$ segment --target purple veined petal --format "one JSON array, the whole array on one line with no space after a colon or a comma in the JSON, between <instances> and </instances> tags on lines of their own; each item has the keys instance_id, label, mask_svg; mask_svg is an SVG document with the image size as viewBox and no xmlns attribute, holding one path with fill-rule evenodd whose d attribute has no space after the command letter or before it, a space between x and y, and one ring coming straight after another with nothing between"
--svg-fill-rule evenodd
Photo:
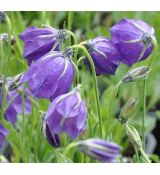
<instances>
[{"instance_id":1,"label":"purple veined petal","mask_svg":"<svg viewBox=\"0 0 160 175\"><path fill-rule=\"evenodd\" d=\"M20 33L20 37L24 43L24 49L23 56L28 62L30 66L32 62L37 60L53 49L54 45L56 45L56 47L54 49L55 50L59 50L59 44L57 45L57 40L56 38L58 34L59 30L57 30L52 28L46 27L48 28L43 28L29 27L29 28L25 30L21 35Z\"/></svg>"},{"instance_id":2,"label":"purple veined petal","mask_svg":"<svg viewBox=\"0 0 160 175\"><path fill-rule=\"evenodd\" d=\"M25 73L25 74L22 79L23 83L27 82L30 90L32 93L34 97L44 98L48 98L52 97L52 99L53 99L59 95L60 95L67 92L70 88L73 80L74 75L74 71L72 63L68 60L68 58L64 56L62 52L53 52L53 51L49 53L42 57L33 64L30 67L29 71Z\"/></svg>"},{"instance_id":3,"label":"purple veined petal","mask_svg":"<svg viewBox=\"0 0 160 175\"><path fill-rule=\"evenodd\" d=\"M93 60L95 66L96 72L97 75L104 74L114 74L119 65L121 60L121 56L120 56L119 52L112 41L104 37L100 36L88 41L87 47L90 53Z\"/></svg>"},{"instance_id":4,"label":"purple veined petal","mask_svg":"<svg viewBox=\"0 0 160 175\"><path fill-rule=\"evenodd\" d=\"M128 20L130 21L139 29L142 31L146 31L144 32L149 33L153 35L155 34L154 28L148 25L148 24L141 20Z\"/></svg>"},{"instance_id":5,"label":"purple veined petal","mask_svg":"<svg viewBox=\"0 0 160 175\"><path fill-rule=\"evenodd\" d=\"M121 19L123 20L120 20L117 24L112 27L111 27L110 31L112 35L112 31L113 32L119 33L120 36L122 31L122 34L126 33L127 35L131 34L130 35L132 34L134 36L139 36L143 34L143 32L137 28L138 27L134 25L131 21L132 20L125 19Z\"/></svg>"},{"instance_id":6,"label":"purple veined petal","mask_svg":"<svg viewBox=\"0 0 160 175\"><path fill-rule=\"evenodd\" d=\"M61 74L63 70L63 66L64 66L63 62L60 62L54 65L54 62L50 63L53 65L50 65L51 69L49 70L49 67L48 70L51 73L47 75L47 67L46 70L46 75L44 77L44 79L40 79L41 74L44 74L42 73L44 72L40 72L40 74L36 74L38 75L34 77L34 78L30 80L29 86L31 87L31 91L36 92L32 95L34 95L38 97L44 98L48 97L48 98L52 96L52 94L55 94L58 87L58 84L56 83L58 78ZM40 86L37 85L40 84ZM50 64L49 62L48 64ZM45 74L45 71L44 73Z\"/></svg>"},{"instance_id":7,"label":"purple veined petal","mask_svg":"<svg viewBox=\"0 0 160 175\"><path fill-rule=\"evenodd\" d=\"M24 41L28 40L27 41L33 40L37 37L41 35L48 35L53 34L56 32L49 28L39 28L32 26L30 27L28 27L24 32L19 35L22 40Z\"/></svg>"},{"instance_id":8,"label":"purple veined petal","mask_svg":"<svg viewBox=\"0 0 160 175\"><path fill-rule=\"evenodd\" d=\"M49 43L47 40L45 44L45 45L40 46L40 44L37 44L39 45L35 47L35 43L31 42L30 41L26 43L24 50L24 52L23 57L26 58L30 66L32 62L35 61L40 58L52 49L55 44L55 39L50 40L52 39L50 39ZM57 45L56 50L58 50L59 46L58 47ZM32 49L35 48L34 50Z\"/></svg>"},{"instance_id":9,"label":"purple veined petal","mask_svg":"<svg viewBox=\"0 0 160 175\"><path fill-rule=\"evenodd\" d=\"M49 128L50 126L51 131L59 135L60 134L63 132L65 132L73 139L75 139L77 137L84 131L86 122L87 112L86 107L84 102L81 98L79 90L79 86L78 86L75 88L70 92L59 96L54 99L51 104L46 114L46 116L45 120L48 124Z\"/></svg>"},{"instance_id":10,"label":"purple veined petal","mask_svg":"<svg viewBox=\"0 0 160 175\"><path fill-rule=\"evenodd\" d=\"M84 125L85 126L87 115L87 109L84 101L82 101L80 106L79 107L79 117L77 117L77 119L76 124L77 122L77 127L79 130L83 129Z\"/></svg>"},{"instance_id":11,"label":"purple veined petal","mask_svg":"<svg viewBox=\"0 0 160 175\"><path fill-rule=\"evenodd\" d=\"M110 30L112 36L112 40L115 45L119 51L123 59L121 61L129 66L131 66L135 63L141 61L145 59L152 53L153 49L153 47L152 38L155 37L154 29L146 23L140 20L135 20L123 19L112 27Z\"/></svg>"}]
</instances>

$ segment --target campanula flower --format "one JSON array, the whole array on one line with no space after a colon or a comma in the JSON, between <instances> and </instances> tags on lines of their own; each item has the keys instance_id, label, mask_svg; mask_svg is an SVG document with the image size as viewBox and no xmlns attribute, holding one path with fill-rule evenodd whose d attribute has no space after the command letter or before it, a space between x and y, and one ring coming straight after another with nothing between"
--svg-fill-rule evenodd
<instances>
[{"instance_id":1,"label":"campanula flower","mask_svg":"<svg viewBox=\"0 0 160 175\"><path fill-rule=\"evenodd\" d=\"M85 127L87 112L86 106L85 103L82 98L80 92L80 85L79 85L76 87L70 92L59 96L53 100L47 112L46 116L45 121L50 129L51 132L59 135L60 134L63 132L65 132L73 139L75 139L77 137L84 131Z\"/></svg>"},{"instance_id":2,"label":"campanula flower","mask_svg":"<svg viewBox=\"0 0 160 175\"><path fill-rule=\"evenodd\" d=\"M59 95L68 92L71 86L74 75L74 68L70 59L73 53L72 51L65 49L65 51L63 52L57 51L51 51L47 54L39 59L34 63L30 66L29 70L25 73L22 79L22 83L28 82L29 89L34 97L44 98L48 98L52 97L52 99L53 99Z\"/></svg>"},{"instance_id":3,"label":"campanula flower","mask_svg":"<svg viewBox=\"0 0 160 175\"><path fill-rule=\"evenodd\" d=\"M3 144L5 140L5 138L9 133L7 129L0 123L0 149Z\"/></svg>"},{"instance_id":4,"label":"campanula flower","mask_svg":"<svg viewBox=\"0 0 160 175\"><path fill-rule=\"evenodd\" d=\"M27 59L29 65L33 62L31 61L35 61L47 53L51 50L59 50L60 44L65 41L65 40L67 37L67 33L63 30L58 30L51 27L39 28L33 26L28 28L21 34L20 35L21 40L25 43L24 48L23 56L26 60Z\"/></svg>"},{"instance_id":5,"label":"campanula flower","mask_svg":"<svg viewBox=\"0 0 160 175\"><path fill-rule=\"evenodd\" d=\"M146 59L152 52L154 47L153 43L155 40L155 32L153 28L154 27L152 27L143 21L139 20L127 19L123 19L120 21L111 28L110 31L112 36L112 40L117 47L120 53L122 58L122 62L128 65L128 66L132 66L135 63L142 60Z\"/></svg>"},{"instance_id":6,"label":"campanula flower","mask_svg":"<svg viewBox=\"0 0 160 175\"><path fill-rule=\"evenodd\" d=\"M119 156L120 158L120 153L121 147L116 144L112 142L107 141L100 139L95 138L91 138L91 139L84 140L77 143L77 147L78 149L86 154L91 157L98 160L104 161L110 163L116 162L116 160Z\"/></svg>"},{"instance_id":7,"label":"campanula flower","mask_svg":"<svg viewBox=\"0 0 160 175\"><path fill-rule=\"evenodd\" d=\"M31 94L28 89L24 89L24 86L22 85L16 89L9 91L8 90L8 86L9 88L11 84L14 84L10 82L14 80L14 78L9 78L9 80L7 80L5 88L7 90L6 101L6 105L8 105L5 111L4 115L5 119L9 121L14 124L17 118L17 114L22 114L22 96L21 92L24 91L24 113L27 115L31 113L31 102L29 98L29 97ZM2 105L2 90L0 87L0 109Z\"/></svg>"},{"instance_id":8,"label":"campanula flower","mask_svg":"<svg viewBox=\"0 0 160 175\"><path fill-rule=\"evenodd\" d=\"M114 74L119 64L121 59L120 55L118 51L112 42L112 41L104 37L100 36L98 37L97 37L88 41L86 45L87 48L90 53L92 58L95 65L96 73L97 75L102 74Z\"/></svg>"}]
</instances>

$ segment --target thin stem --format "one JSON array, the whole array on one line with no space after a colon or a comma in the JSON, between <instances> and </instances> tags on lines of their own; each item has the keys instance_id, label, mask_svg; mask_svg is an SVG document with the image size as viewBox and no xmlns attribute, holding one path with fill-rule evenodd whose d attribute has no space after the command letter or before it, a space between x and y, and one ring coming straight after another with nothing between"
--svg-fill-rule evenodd
<instances>
[{"instance_id":1,"label":"thin stem","mask_svg":"<svg viewBox=\"0 0 160 175\"><path fill-rule=\"evenodd\" d=\"M84 53L88 59L89 63L90 62L92 73L93 78L94 82L95 94L97 106L98 117L99 121L100 133L100 138L102 138L102 120L101 116L100 105L99 94L97 81L95 68L92 58L85 47L81 45L74 45L70 47L74 49L80 48L79 49L83 50Z\"/></svg>"},{"instance_id":2,"label":"thin stem","mask_svg":"<svg viewBox=\"0 0 160 175\"><path fill-rule=\"evenodd\" d=\"M158 47L157 42L154 36L152 39L152 41L154 48L152 56L149 62L148 66L152 67L155 57L156 58L158 51Z\"/></svg>"},{"instance_id":3,"label":"thin stem","mask_svg":"<svg viewBox=\"0 0 160 175\"><path fill-rule=\"evenodd\" d=\"M135 149L136 156L137 162L138 164L139 162L139 153L137 149Z\"/></svg>"},{"instance_id":4,"label":"thin stem","mask_svg":"<svg viewBox=\"0 0 160 175\"><path fill-rule=\"evenodd\" d=\"M87 57L83 56L79 58L77 62L77 67L79 67L80 63Z\"/></svg>"},{"instance_id":5,"label":"thin stem","mask_svg":"<svg viewBox=\"0 0 160 175\"><path fill-rule=\"evenodd\" d=\"M11 53L11 23L9 18L6 14L6 22L7 26L8 38L9 50L9 54L12 54ZM10 60L10 55L9 56L9 62Z\"/></svg>"},{"instance_id":6,"label":"thin stem","mask_svg":"<svg viewBox=\"0 0 160 175\"><path fill-rule=\"evenodd\" d=\"M106 131L105 129L106 133L106 136L108 136L109 125L110 121L110 117L112 113L112 109L114 100L118 92L119 87L122 81L121 81L117 83L113 93L113 96L112 96L109 108L109 110L108 114L106 118Z\"/></svg>"},{"instance_id":7,"label":"thin stem","mask_svg":"<svg viewBox=\"0 0 160 175\"><path fill-rule=\"evenodd\" d=\"M72 21L73 15L73 11L69 11L68 14L68 22L67 29L70 31L72 28Z\"/></svg>"},{"instance_id":8,"label":"thin stem","mask_svg":"<svg viewBox=\"0 0 160 175\"><path fill-rule=\"evenodd\" d=\"M63 152L63 155L67 156L67 153L73 148L77 146L77 143L73 142L71 143L67 146Z\"/></svg>"},{"instance_id":9,"label":"thin stem","mask_svg":"<svg viewBox=\"0 0 160 175\"><path fill-rule=\"evenodd\" d=\"M145 126L146 112L146 79L144 80L143 89L143 110L142 125L142 145L144 146L142 146L145 151Z\"/></svg>"},{"instance_id":10,"label":"thin stem","mask_svg":"<svg viewBox=\"0 0 160 175\"><path fill-rule=\"evenodd\" d=\"M141 147L140 151L144 159L149 163L151 163L150 159L149 159L143 149Z\"/></svg>"},{"instance_id":11,"label":"thin stem","mask_svg":"<svg viewBox=\"0 0 160 175\"><path fill-rule=\"evenodd\" d=\"M76 35L72 32L68 30L64 30L71 36L72 36L73 40L74 40L74 44L77 44L78 40L77 42L77 38Z\"/></svg>"},{"instance_id":12,"label":"thin stem","mask_svg":"<svg viewBox=\"0 0 160 175\"><path fill-rule=\"evenodd\" d=\"M78 68L72 60L72 63L75 69L76 73L76 80L77 82L75 83L79 84L79 73Z\"/></svg>"}]
</instances>

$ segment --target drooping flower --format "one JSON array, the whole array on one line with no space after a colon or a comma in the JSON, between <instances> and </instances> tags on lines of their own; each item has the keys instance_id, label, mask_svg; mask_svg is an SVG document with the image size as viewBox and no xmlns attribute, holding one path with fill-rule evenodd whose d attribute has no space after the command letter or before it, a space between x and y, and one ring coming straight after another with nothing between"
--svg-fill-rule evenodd
<instances>
[{"instance_id":1,"label":"drooping flower","mask_svg":"<svg viewBox=\"0 0 160 175\"><path fill-rule=\"evenodd\" d=\"M100 36L91 40L90 39L86 45L90 53L92 58L95 65L96 73L97 75L102 74L114 74L119 64L121 59L120 55L118 51L112 42L112 41L104 37Z\"/></svg>"},{"instance_id":2,"label":"drooping flower","mask_svg":"<svg viewBox=\"0 0 160 175\"><path fill-rule=\"evenodd\" d=\"M29 98L26 96L30 96L31 94L28 89L25 89L23 85L14 89L15 90L8 91L9 88L11 84L13 84L14 77L13 79L9 78L9 79L6 83L5 89L7 90L6 99L5 104L6 102L7 107L4 114L5 119L9 121L13 124L14 124L17 118L17 114L22 114L22 95L19 93L22 91L24 91L24 113L27 115L31 113L31 102ZM0 109L2 106L2 90L0 87Z\"/></svg>"},{"instance_id":3,"label":"drooping flower","mask_svg":"<svg viewBox=\"0 0 160 175\"><path fill-rule=\"evenodd\" d=\"M33 62L31 61L35 61L47 53L52 50L59 50L59 48L62 42L64 42L67 37L67 33L63 30L58 30L51 27L42 28L38 28L33 26L28 28L24 31L24 32L20 34L20 37L24 43L24 49L23 56L26 60L27 59L29 65Z\"/></svg>"},{"instance_id":4,"label":"drooping flower","mask_svg":"<svg viewBox=\"0 0 160 175\"><path fill-rule=\"evenodd\" d=\"M45 121L48 125L49 128L51 132L56 134L58 135L62 133L62 132L66 132L72 139L75 139L77 137L84 131L85 127L87 112L86 106L84 101L82 100L80 92L80 85L79 85L76 87L70 92L59 96L53 100L47 112L46 116Z\"/></svg>"},{"instance_id":5,"label":"drooping flower","mask_svg":"<svg viewBox=\"0 0 160 175\"><path fill-rule=\"evenodd\" d=\"M34 64L31 65L28 71L24 75L21 82L26 83L24 82L28 82L29 89L34 97L44 98L48 98L52 97L52 99L53 99L59 95L68 92L71 86L74 75L74 68L70 59L73 53L71 50L65 49L64 52L57 51L51 51L46 55L37 60Z\"/></svg>"},{"instance_id":6,"label":"drooping flower","mask_svg":"<svg viewBox=\"0 0 160 175\"><path fill-rule=\"evenodd\" d=\"M9 133L7 129L0 123L0 149L3 144L5 140L5 138Z\"/></svg>"},{"instance_id":7,"label":"drooping flower","mask_svg":"<svg viewBox=\"0 0 160 175\"><path fill-rule=\"evenodd\" d=\"M146 59L152 52L154 47L153 43L155 40L155 32L153 28L154 27L152 27L143 21L139 20L127 19L123 19L120 21L111 28L110 31L112 36L112 40L117 47L120 53L122 58L122 62L128 65L128 66L132 66L135 63L142 60Z\"/></svg>"},{"instance_id":8,"label":"drooping flower","mask_svg":"<svg viewBox=\"0 0 160 175\"><path fill-rule=\"evenodd\" d=\"M78 149L86 154L91 157L98 160L104 161L110 163L116 162L116 160L119 156L120 158L120 153L121 147L116 144L112 142L107 141L100 139L94 138L90 138L92 139L82 140L84 141L79 141L77 144Z\"/></svg>"}]
</instances>

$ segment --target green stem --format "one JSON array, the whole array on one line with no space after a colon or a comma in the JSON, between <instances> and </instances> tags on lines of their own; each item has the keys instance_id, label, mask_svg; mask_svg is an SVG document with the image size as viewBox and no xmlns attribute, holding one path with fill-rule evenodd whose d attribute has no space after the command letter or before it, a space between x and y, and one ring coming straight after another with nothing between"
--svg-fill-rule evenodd
<instances>
[{"instance_id":1,"label":"green stem","mask_svg":"<svg viewBox=\"0 0 160 175\"><path fill-rule=\"evenodd\" d=\"M88 59L89 63L90 62L92 73L93 78L94 82L95 94L97 106L97 109L99 121L100 133L100 138L102 138L102 120L101 116L100 105L99 94L97 81L95 68L94 63L91 56L90 55L85 47L81 45L74 45L70 47L74 49L79 49L83 50L84 53Z\"/></svg>"},{"instance_id":2,"label":"green stem","mask_svg":"<svg viewBox=\"0 0 160 175\"><path fill-rule=\"evenodd\" d=\"M77 62L77 67L79 67L80 63L87 57L83 56L79 58Z\"/></svg>"},{"instance_id":3,"label":"green stem","mask_svg":"<svg viewBox=\"0 0 160 175\"><path fill-rule=\"evenodd\" d=\"M77 146L77 143L73 142L71 143L67 146L63 152L64 155L67 156L67 153L73 148Z\"/></svg>"},{"instance_id":4,"label":"green stem","mask_svg":"<svg viewBox=\"0 0 160 175\"><path fill-rule=\"evenodd\" d=\"M145 126L146 112L146 79L144 80L143 89L143 110L142 125L142 142L143 146L142 146L145 151Z\"/></svg>"},{"instance_id":5,"label":"green stem","mask_svg":"<svg viewBox=\"0 0 160 175\"><path fill-rule=\"evenodd\" d=\"M68 13L68 22L67 29L70 31L72 28L72 23L73 13L74 12L70 11Z\"/></svg>"},{"instance_id":6,"label":"green stem","mask_svg":"<svg viewBox=\"0 0 160 175\"><path fill-rule=\"evenodd\" d=\"M78 68L72 60L72 63L75 69L76 73L76 83L78 86L79 82L79 73Z\"/></svg>"},{"instance_id":7,"label":"green stem","mask_svg":"<svg viewBox=\"0 0 160 175\"><path fill-rule=\"evenodd\" d=\"M152 39L152 41L154 48L152 56L149 62L148 66L152 67L153 65L154 59L156 58L158 51L158 47L157 42L154 36Z\"/></svg>"},{"instance_id":8,"label":"green stem","mask_svg":"<svg viewBox=\"0 0 160 175\"><path fill-rule=\"evenodd\" d=\"M11 51L11 47L12 49L11 44L11 23L9 18L6 14L6 22L8 35L8 39L9 49L9 62L10 60L10 59L11 55L10 57Z\"/></svg>"},{"instance_id":9,"label":"green stem","mask_svg":"<svg viewBox=\"0 0 160 175\"><path fill-rule=\"evenodd\" d=\"M137 149L135 149L136 156L137 162L138 164L139 162L139 154Z\"/></svg>"},{"instance_id":10,"label":"green stem","mask_svg":"<svg viewBox=\"0 0 160 175\"><path fill-rule=\"evenodd\" d=\"M112 96L109 108L109 110L108 114L106 118L106 131L105 129L106 133L106 136L108 136L109 127L110 119L112 112L113 103L116 96L118 92L119 87L122 81L121 81L117 83L113 93L113 96Z\"/></svg>"},{"instance_id":11,"label":"green stem","mask_svg":"<svg viewBox=\"0 0 160 175\"><path fill-rule=\"evenodd\" d=\"M140 148L140 151L144 159L149 163L151 163L150 159L148 158L146 154L142 148Z\"/></svg>"}]
</instances>

